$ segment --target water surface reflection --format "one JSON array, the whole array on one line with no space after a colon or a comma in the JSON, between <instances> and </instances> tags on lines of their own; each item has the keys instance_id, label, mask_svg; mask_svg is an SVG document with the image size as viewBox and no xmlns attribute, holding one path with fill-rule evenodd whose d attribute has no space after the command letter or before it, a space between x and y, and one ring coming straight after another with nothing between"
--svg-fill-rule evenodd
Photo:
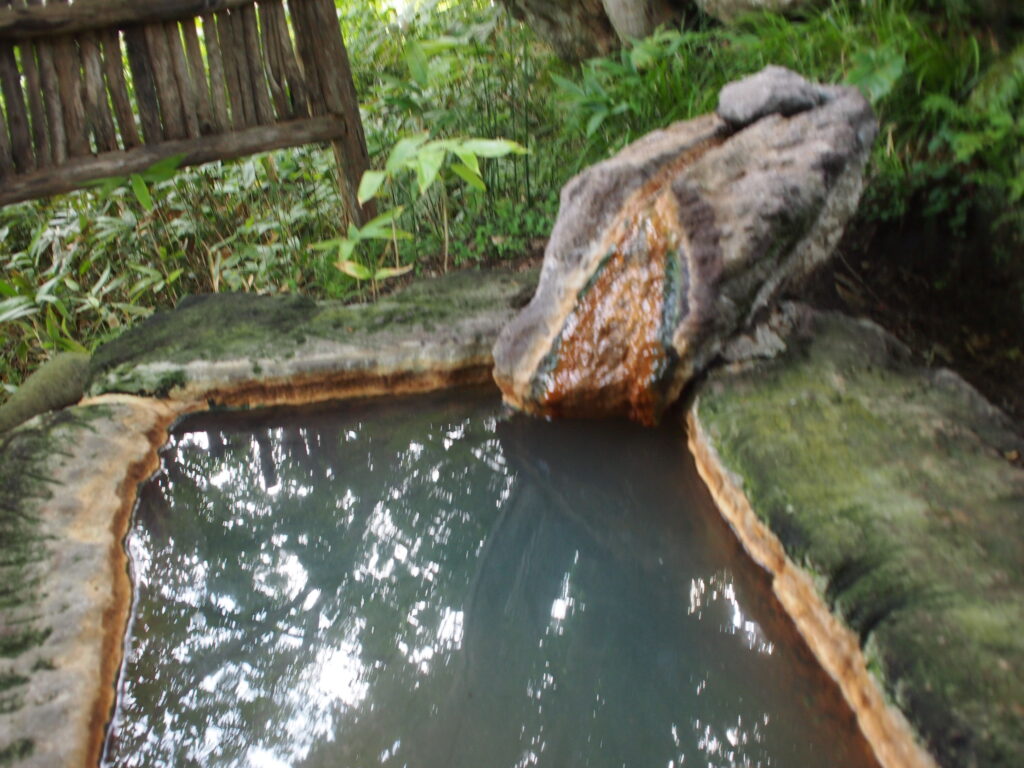
<instances>
[{"instance_id":1,"label":"water surface reflection","mask_svg":"<svg viewBox=\"0 0 1024 768\"><path fill-rule=\"evenodd\" d=\"M175 432L163 455L162 472L144 489L129 542L137 591L120 699L104 763L119 766L576 766L871 766L851 722L776 612L762 575L744 561L696 478L678 433L592 423L552 424L504 415L491 398L465 391L454 397L346 405L331 411L191 419Z\"/></svg>"}]
</instances>

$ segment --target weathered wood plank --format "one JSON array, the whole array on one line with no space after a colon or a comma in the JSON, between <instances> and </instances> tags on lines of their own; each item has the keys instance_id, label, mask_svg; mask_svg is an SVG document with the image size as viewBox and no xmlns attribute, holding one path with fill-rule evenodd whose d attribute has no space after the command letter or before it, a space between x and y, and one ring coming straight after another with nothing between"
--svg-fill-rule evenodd
<instances>
[{"instance_id":1,"label":"weathered wood plank","mask_svg":"<svg viewBox=\"0 0 1024 768\"><path fill-rule=\"evenodd\" d=\"M36 159L37 167L44 168L52 165L52 157L47 126L46 109L43 100L43 91L36 48L36 44L26 42L21 47L22 70L24 74L28 102L32 136Z\"/></svg>"},{"instance_id":2,"label":"weathered wood plank","mask_svg":"<svg viewBox=\"0 0 1024 768\"><path fill-rule=\"evenodd\" d=\"M181 100L173 70L170 49L164 27L161 23L148 25L144 27L155 84L157 101L159 105L165 139L183 139L187 135L183 117Z\"/></svg>"},{"instance_id":3,"label":"weathered wood plank","mask_svg":"<svg viewBox=\"0 0 1024 768\"><path fill-rule=\"evenodd\" d=\"M196 99L185 56L179 27L177 22L165 22L163 26L165 31L171 57L173 73L181 105L187 137L195 138L200 135L199 123L196 108Z\"/></svg>"},{"instance_id":4,"label":"weathered wood plank","mask_svg":"<svg viewBox=\"0 0 1024 768\"><path fill-rule=\"evenodd\" d=\"M282 0L270 0L270 9L275 21L273 29L277 36L278 46L281 53L292 109L296 117L304 117L310 115L308 90L297 55L293 46L283 5Z\"/></svg>"},{"instance_id":5,"label":"weathered wood plank","mask_svg":"<svg viewBox=\"0 0 1024 768\"><path fill-rule=\"evenodd\" d=\"M28 117L21 81L21 75L17 62L13 45L0 42L0 92L2 92L6 109L11 148L15 165L19 173L27 172L35 169L36 165Z\"/></svg>"},{"instance_id":6,"label":"weathered wood plank","mask_svg":"<svg viewBox=\"0 0 1024 768\"><path fill-rule=\"evenodd\" d=\"M102 54L103 66L120 132L123 148L128 149L141 145L141 141L135 121L135 117L130 100L125 76L120 38L116 30L106 30L100 34L102 45Z\"/></svg>"},{"instance_id":7,"label":"weathered wood plank","mask_svg":"<svg viewBox=\"0 0 1024 768\"><path fill-rule=\"evenodd\" d=\"M259 25L266 69L267 82L278 119L289 119L294 116L287 91L286 76L282 59L283 55L275 28L276 21L269 3L265 2L259 5Z\"/></svg>"},{"instance_id":8,"label":"weathered wood plank","mask_svg":"<svg viewBox=\"0 0 1024 768\"><path fill-rule=\"evenodd\" d=\"M145 142L152 144L162 141L165 137L160 118L159 104L145 27L135 26L124 30L125 45L132 76L134 92Z\"/></svg>"},{"instance_id":9,"label":"weathered wood plank","mask_svg":"<svg viewBox=\"0 0 1024 768\"><path fill-rule=\"evenodd\" d=\"M61 35L71 35L111 28L123 28L128 26L177 20L251 4L253 0L91 0L87 3L63 4L48 4L34 3L28 8L0 9L0 40L16 41Z\"/></svg>"},{"instance_id":10,"label":"weathered wood plank","mask_svg":"<svg viewBox=\"0 0 1024 768\"><path fill-rule=\"evenodd\" d=\"M202 47L198 36L195 19L185 19L181 24L185 43L189 73L195 99L195 108L198 119L200 133L204 135L213 132L213 118L210 97L209 83L203 58Z\"/></svg>"},{"instance_id":11,"label":"weathered wood plank","mask_svg":"<svg viewBox=\"0 0 1024 768\"><path fill-rule=\"evenodd\" d=\"M317 47L322 53L317 60L328 110L344 120L346 130L334 144L335 155L339 162L341 173L341 191L350 215L357 224L362 224L376 214L373 200L364 205L358 204L357 191L359 182L370 165L359 109L358 101L347 52L342 38L333 0L310 0L309 8L317 38Z\"/></svg>"},{"instance_id":12,"label":"weathered wood plank","mask_svg":"<svg viewBox=\"0 0 1024 768\"><path fill-rule=\"evenodd\" d=\"M233 58L238 81L242 105L244 113L244 123L246 127L257 125L257 119L252 86L253 75L250 69L245 50L243 23L241 15L237 9L228 13L228 27L230 31L232 42L232 47L230 51L224 50L224 55L229 55Z\"/></svg>"},{"instance_id":13,"label":"weathered wood plank","mask_svg":"<svg viewBox=\"0 0 1024 768\"><path fill-rule=\"evenodd\" d=\"M64 121L64 130L67 142L68 155L74 157L90 154L91 150L87 132L85 110L82 91L80 58L74 41L68 38L63 38L54 42L54 62Z\"/></svg>"},{"instance_id":14,"label":"weathered wood plank","mask_svg":"<svg viewBox=\"0 0 1024 768\"><path fill-rule=\"evenodd\" d=\"M46 110L43 98L43 91L36 44L26 41L20 47L21 68L25 78L25 85L28 101L32 137L35 153L37 168L44 168L52 165L52 155L47 124ZM25 1L20 0L19 5Z\"/></svg>"},{"instance_id":15,"label":"weathered wood plank","mask_svg":"<svg viewBox=\"0 0 1024 768\"><path fill-rule=\"evenodd\" d=\"M256 122L263 125L274 123L274 115L267 88L266 75L267 66L261 54L256 14L254 6L249 5L241 8L235 13L240 13L243 36L243 46L250 74L250 83L253 95Z\"/></svg>"},{"instance_id":16,"label":"weathered wood plank","mask_svg":"<svg viewBox=\"0 0 1024 768\"><path fill-rule=\"evenodd\" d=\"M2 103L0 105L0 179L3 179L14 174L16 169L14 163L11 148L10 140L7 128L7 122ZM8 185L4 185L5 190ZM0 191L0 195L4 194Z\"/></svg>"},{"instance_id":17,"label":"weathered wood plank","mask_svg":"<svg viewBox=\"0 0 1024 768\"><path fill-rule=\"evenodd\" d=\"M56 164L62 163L67 157L67 140L64 128L63 108L59 92L59 86L54 59L54 52L53 47L49 42L39 41L36 46L39 59L42 94L47 116L47 130L52 160Z\"/></svg>"},{"instance_id":18,"label":"weathered wood plank","mask_svg":"<svg viewBox=\"0 0 1024 768\"><path fill-rule=\"evenodd\" d=\"M46 127L51 160L58 164L67 158L67 143L64 128L64 121L54 60L52 41L40 40L35 44L40 73L41 93L46 113ZM44 0L27 0L27 5L32 7L41 5Z\"/></svg>"},{"instance_id":19,"label":"weathered wood plank","mask_svg":"<svg viewBox=\"0 0 1024 768\"><path fill-rule=\"evenodd\" d=\"M295 43L298 53L298 60L301 66L304 81L307 86L307 98L311 115L325 115L328 111L323 95L318 64L319 53L316 48L315 33L309 13L309 4L304 0L290 0L289 7L295 33Z\"/></svg>"},{"instance_id":20,"label":"weathered wood plank","mask_svg":"<svg viewBox=\"0 0 1024 768\"><path fill-rule=\"evenodd\" d=\"M233 27L226 11L215 15L219 47L224 73L224 82L229 99L230 111L230 125L232 129L237 130L247 126L242 97L242 90L235 52L236 47L233 32Z\"/></svg>"},{"instance_id":21,"label":"weathered wood plank","mask_svg":"<svg viewBox=\"0 0 1024 768\"><path fill-rule=\"evenodd\" d=\"M332 116L323 117L259 126L228 134L165 142L135 148L129 151L108 153L99 156L70 160L58 173L39 171L7 181L0 189L0 205L71 191L92 180L113 176L124 176L144 171L160 160L179 155L183 156L182 165L196 165L216 160L226 160L280 148L327 141L337 138L345 129L341 120Z\"/></svg>"},{"instance_id":22,"label":"weathered wood plank","mask_svg":"<svg viewBox=\"0 0 1024 768\"><path fill-rule=\"evenodd\" d=\"M113 151L119 149L112 116L109 107L104 79L98 37L93 33L87 33L78 40L83 63L85 104L88 123L91 128L99 152Z\"/></svg>"},{"instance_id":23,"label":"weathered wood plank","mask_svg":"<svg viewBox=\"0 0 1024 768\"><path fill-rule=\"evenodd\" d=\"M217 29L217 23L213 15L209 14L202 17L203 38L207 54L211 92L212 119L214 131L219 133L228 130L230 123L228 113L228 98L225 83L225 73Z\"/></svg>"}]
</instances>

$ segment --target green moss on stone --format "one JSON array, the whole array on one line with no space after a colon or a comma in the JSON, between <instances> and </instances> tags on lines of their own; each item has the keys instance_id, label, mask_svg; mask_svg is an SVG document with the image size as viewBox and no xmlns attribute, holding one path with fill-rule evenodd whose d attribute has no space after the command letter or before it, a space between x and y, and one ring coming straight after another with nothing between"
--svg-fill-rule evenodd
<instances>
[{"instance_id":1,"label":"green moss on stone","mask_svg":"<svg viewBox=\"0 0 1024 768\"><path fill-rule=\"evenodd\" d=\"M41 619L25 620L25 616L38 616L39 584L47 565L49 533L43 529L38 514L39 506L55 493L51 478L54 463L81 431L91 429L92 420L109 415L109 409L100 405L86 408L78 407L43 415L25 425L0 435L0 657L13 659L42 644L51 633L51 628ZM12 668L0 678L0 692L4 687L4 680L11 681L34 670Z\"/></svg>"},{"instance_id":2,"label":"green moss on stone","mask_svg":"<svg viewBox=\"0 0 1024 768\"><path fill-rule=\"evenodd\" d=\"M31 648L42 644L51 633L50 628L41 628L29 627L21 629L13 630L8 629L4 634L0 635L0 657L10 658L18 656Z\"/></svg>"},{"instance_id":3,"label":"green moss on stone","mask_svg":"<svg viewBox=\"0 0 1024 768\"><path fill-rule=\"evenodd\" d=\"M17 761L22 760L30 756L34 750L35 746L32 740L24 738L19 738L10 743L5 746L0 746L0 766L10 765Z\"/></svg>"},{"instance_id":4,"label":"green moss on stone","mask_svg":"<svg viewBox=\"0 0 1024 768\"><path fill-rule=\"evenodd\" d=\"M259 349L268 337L276 336L281 328L289 328L299 324L315 310L316 304L309 298L292 296L274 297L245 294L224 293L185 297L174 311L156 313L114 341L100 347L93 359L93 371L110 369L126 362L136 363L153 360L184 360L212 358L229 348L252 346Z\"/></svg>"},{"instance_id":5,"label":"green moss on stone","mask_svg":"<svg viewBox=\"0 0 1024 768\"><path fill-rule=\"evenodd\" d=\"M820 316L810 340L794 343L782 358L729 374L714 374L699 396L699 416L725 465L739 477L755 511L781 539L790 557L818 576L825 600L866 643L890 696L902 706L943 765L1024 766L1024 589L1024 472L1003 459L1002 452L1021 445L1020 437L963 386L943 376L913 368L893 341L866 326L835 316Z\"/></svg>"},{"instance_id":6,"label":"green moss on stone","mask_svg":"<svg viewBox=\"0 0 1024 768\"><path fill-rule=\"evenodd\" d=\"M221 294L185 298L174 311L157 313L95 352L90 370L91 392L97 394L108 391L162 395L185 383L184 365L197 360L251 360L255 376L263 372L258 360L291 358L308 340L323 339L345 342L371 339L382 333L396 334L412 330L441 331L456 319L505 304L521 287L535 283L535 274L458 272L438 279L417 281L404 291L369 305L344 305L337 302L316 302L304 297Z\"/></svg>"},{"instance_id":7,"label":"green moss on stone","mask_svg":"<svg viewBox=\"0 0 1024 768\"><path fill-rule=\"evenodd\" d=\"M0 672L0 716L21 709L24 700L21 689L30 681L25 675L19 675L13 672Z\"/></svg>"},{"instance_id":8,"label":"green moss on stone","mask_svg":"<svg viewBox=\"0 0 1024 768\"><path fill-rule=\"evenodd\" d=\"M81 399L88 378L89 356L85 354L66 352L57 355L33 373L0 409L0 433L7 431L36 415L73 404Z\"/></svg>"},{"instance_id":9,"label":"green moss on stone","mask_svg":"<svg viewBox=\"0 0 1024 768\"><path fill-rule=\"evenodd\" d=\"M0 694L6 693L12 689L23 685L28 682L28 678L19 674L11 672L0 672Z\"/></svg>"}]
</instances>

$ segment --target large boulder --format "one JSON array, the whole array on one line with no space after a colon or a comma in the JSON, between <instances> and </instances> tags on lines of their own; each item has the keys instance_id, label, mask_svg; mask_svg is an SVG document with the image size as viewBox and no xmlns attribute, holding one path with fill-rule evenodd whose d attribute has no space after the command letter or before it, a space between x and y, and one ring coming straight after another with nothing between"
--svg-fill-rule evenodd
<instances>
[{"instance_id":1,"label":"large boulder","mask_svg":"<svg viewBox=\"0 0 1024 768\"><path fill-rule=\"evenodd\" d=\"M90 358L86 353L64 352L57 355L35 371L9 399L0 406L0 434L11 429L38 414L65 407L79 401L83 395L88 376Z\"/></svg>"},{"instance_id":2,"label":"large boulder","mask_svg":"<svg viewBox=\"0 0 1024 768\"><path fill-rule=\"evenodd\" d=\"M718 112L655 131L571 180L562 191L560 211L546 252L538 290L532 301L502 332L495 348L495 378L509 404L530 412L550 416L623 415L652 424L681 391L788 281L801 277L828 257L857 205L870 146L878 127L869 105L856 89L815 85L779 67L770 67L721 91Z\"/></svg>"}]
</instances>

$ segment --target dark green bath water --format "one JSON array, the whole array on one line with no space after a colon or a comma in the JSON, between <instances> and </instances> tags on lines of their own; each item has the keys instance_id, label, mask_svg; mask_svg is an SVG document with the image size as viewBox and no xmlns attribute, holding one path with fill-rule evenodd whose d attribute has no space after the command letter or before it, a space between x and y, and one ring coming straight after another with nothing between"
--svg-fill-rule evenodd
<instances>
[{"instance_id":1,"label":"dark green bath water","mask_svg":"<svg viewBox=\"0 0 1024 768\"><path fill-rule=\"evenodd\" d=\"M471 391L430 398L348 404L329 410L190 419L175 431L163 454L162 470L142 494L130 540L136 595L117 710L107 741L105 764L115 766L282 766L476 768L618 766L873 766L849 713L801 645L771 595L765 576L747 561L718 516L693 469L678 428L658 431L606 423L548 423L505 415L492 397Z\"/></svg>"}]
</instances>

